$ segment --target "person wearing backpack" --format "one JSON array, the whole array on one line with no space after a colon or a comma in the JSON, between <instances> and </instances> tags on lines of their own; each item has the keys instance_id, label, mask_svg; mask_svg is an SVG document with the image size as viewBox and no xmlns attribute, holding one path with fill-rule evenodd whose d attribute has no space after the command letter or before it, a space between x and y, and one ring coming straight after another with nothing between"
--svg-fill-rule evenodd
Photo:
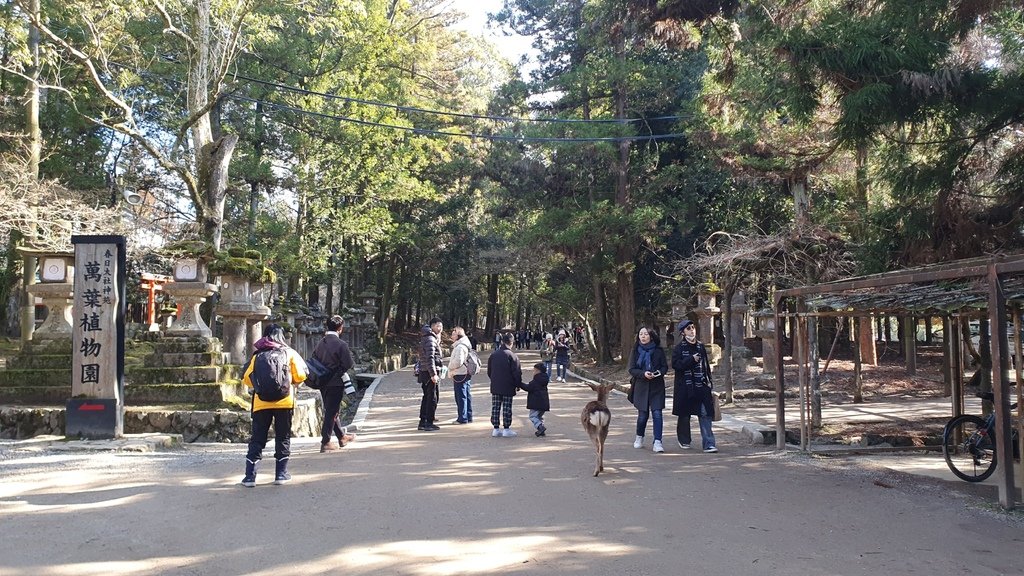
<instances>
[{"instance_id":1,"label":"person wearing backpack","mask_svg":"<svg viewBox=\"0 0 1024 576\"><path fill-rule=\"evenodd\" d=\"M290 453L291 424L294 406L294 387L306 379L307 367L302 358L286 344L282 327L277 324L270 324L264 330L262 338L254 344L255 351L245 369L242 381L248 387L253 389L252 408L252 435L248 445L244 478L241 482L242 486L255 487L257 465L268 440L269 428L273 422L275 437L275 455L276 467L274 484L280 485L289 481L291 477L287 470Z\"/></svg>"},{"instance_id":2,"label":"person wearing backpack","mask_svg":"<svg viewBox=\"0 0 1024 576\"><path fill-rule=\"evenodd\" d=\"M457 424L465 424L473 421L473 416L471 390L472 378L479 370L480 366L479 358L473 350L471 341L462 327L455 327L450 334L454 343L449 364L449 372L452 376L454 389L454 394L457 407Z\"/></svg>"},{"instance_id":3,"label":"person wearing backpack","mask_svg":"<svg viewBox=\"0 0 1024 576\"><path fill-rule=\"evenodd\" d=\"M340 337L344 327L344 319L339 315L333 315L326 321L326 333L314 349L313 357L331 370L331 376L320 388L323 404L323 416L320 453L334 452L356 438L339 425L338 420L341 403L344 398L346 385L344 377L354 364L348 343ZM332 433L338 437L338 446L332 442Z\"/></svg>"}]
</instances>

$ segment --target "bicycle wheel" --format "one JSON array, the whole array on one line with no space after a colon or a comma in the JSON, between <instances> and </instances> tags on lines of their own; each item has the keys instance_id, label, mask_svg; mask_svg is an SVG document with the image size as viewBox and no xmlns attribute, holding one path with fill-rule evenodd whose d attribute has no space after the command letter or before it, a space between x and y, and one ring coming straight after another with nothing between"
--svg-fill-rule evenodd
<instances>
[{"instance_id":1,"label":"bicycle wheel","mask_svg":"<svg viewBox=\"0 0 1024 576\"><path fill-rule=\"evenodd\" d=\"M961 415L948 422L943 433L943 455L951 471L958 477L969 482L981 482L993 474L996 467L996 456L994 446L988 434L985 420L975 415Z\"/></svg>"}]
</instances>

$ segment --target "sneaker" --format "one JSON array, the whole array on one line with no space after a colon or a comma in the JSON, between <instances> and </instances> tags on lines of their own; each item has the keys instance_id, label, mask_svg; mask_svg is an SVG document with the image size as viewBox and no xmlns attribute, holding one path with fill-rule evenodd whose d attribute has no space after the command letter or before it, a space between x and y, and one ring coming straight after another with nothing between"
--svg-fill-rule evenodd
<instances>
[{"instance_id":1,"label":"sneaker","mask_svg":"<svg viewBox=\"0 0 1024 576\"><path fill-rule=\"evenodd\" d=\"M345 432L339 440L339 446L344 447L355 439L356 435Z\"/></svg>"},{"instance_id":2,"label":"sneaker","mask_svg":"<svg viewBox=\"0 0 1024 576\"><path fill-rule=\"evenodd\" d=\"M420 430L427 431L436 431L440 430L440 427L439 427L434 424L427 424L420 428Z\"/></svg>"},{"instance_id":3,"label":"sneaker","mask_svg":"<svg viewBox=\"0 0 1024 576\"><path fill-rule=\"evenodd\" d=\"M662 446L662 441L656 439L653 443L653 452L658 453L663 453L664 451L663 444Z\"/></svg>"},{"instance_id":4,"label":"sneaker","mask_svg":"<svg viewBox=\"0 0 1024 576\"><path fill-rule=\"evenodd\" d=\"M491 435L493 437L498 437L502 436L502 431L498 428L494 428Z\"/></svg>"},{"instance_id":5,"label":"sneaker","mask_svg":"<svg viewBox=\"0 0 1024 576\"><path fill-rule=\"evenodd\" d=\"M718 451L717 447L712 446L711 447L704 449L703 452L708 453L717 453Z\"/></svg>"},{"instance_id":6,"label":"sneaker","mask_svg":"<svg viewBox=\"0 0 1024 576\"><path fill-rule=\"evenodd\" d=\"M330 442L321 445L320 449L320 453L333 452L339 450L338 446L332 442Z\"/></svg>"},{"instance_id":7,"label":"sneaker","mask_svg":"<svg viewBox=\"0 0 1024 576\"><path fill-rule=\"evenodd\" d=\"M291 475L286 472L277 474L273 483L275 485L282 485L286 483L291 480Z\"/></svg>"},{"instance_id":8,"label":"sneaker","mask_svg":"<svg viewBox=\"0 0 1024 576\"><path fill-rule=\"evenodd\" d=\"M638 449L643 447L643 436L636 436L633 445L633 447Z\"/></svg>"},{"instance_id":9,"label":"sneaker","mask_svg":"<svg viewBox=\"0 0 1024 576\"><path fill-rule=\"evenodd\" d=\"M241 482L241 485L245 487L253 487L256 485L255 476L249 477L251 476L245 476Z\"/></svg>"},{"instance_id":10,"label":"sneaker","mask_svg":"<svg viewBox=\"0 0 1024 576\"><path fill-rule=\"evenodd\" d=\"M679 447L682 449L690 449L691 447L691 445L692 444L679 442Z\"/></svg>"},{"instance_id":11,"label":"sneaker","mask_svg":"<svg viewBox=\"0 0 1024 576\"><path fill-rule=\"evenodd\" d=\"M503 438L504 437L515 437L518 435L515 431L508 428L505 428L502 433Z\"/></svg>"}]
</instances>

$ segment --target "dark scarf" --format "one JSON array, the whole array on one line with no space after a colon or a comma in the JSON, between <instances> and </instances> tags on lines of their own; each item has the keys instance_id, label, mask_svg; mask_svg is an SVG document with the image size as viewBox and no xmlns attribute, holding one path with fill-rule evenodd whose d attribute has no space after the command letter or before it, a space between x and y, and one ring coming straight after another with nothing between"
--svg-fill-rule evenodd
<instances>
[{"instance_id":1,"label":"dark scarf","mask_svg":"<svg viewBox=\"0 0 1024 576\"><path fill-rule=\"evenodd\" d=\"M639 344L637 347L637 367L647 371L651 371L651 356L652 352L655 347L655 343L652 341L646 344Z\"/></svg>"}]
</instances>

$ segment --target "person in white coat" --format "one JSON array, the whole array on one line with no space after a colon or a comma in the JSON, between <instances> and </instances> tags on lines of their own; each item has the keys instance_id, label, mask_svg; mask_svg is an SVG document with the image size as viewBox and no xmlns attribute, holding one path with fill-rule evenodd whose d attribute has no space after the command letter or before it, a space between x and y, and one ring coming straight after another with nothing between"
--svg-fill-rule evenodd
<instances>
[{"instance_id":1,"label":"person in white coat","mask_svg":"<svg viewBox=\"0 0 1024 576\"><path fill-rule=\"evenodd\" d=\"M457 424L465 424L472 422L473 416L471 392L471 376L466 365L472 345L463 327L454 327L451 333L453 344L452 353L449 364L448 371L453 380L454 394L457 407Z\"/></svg>"}]
</instances>

